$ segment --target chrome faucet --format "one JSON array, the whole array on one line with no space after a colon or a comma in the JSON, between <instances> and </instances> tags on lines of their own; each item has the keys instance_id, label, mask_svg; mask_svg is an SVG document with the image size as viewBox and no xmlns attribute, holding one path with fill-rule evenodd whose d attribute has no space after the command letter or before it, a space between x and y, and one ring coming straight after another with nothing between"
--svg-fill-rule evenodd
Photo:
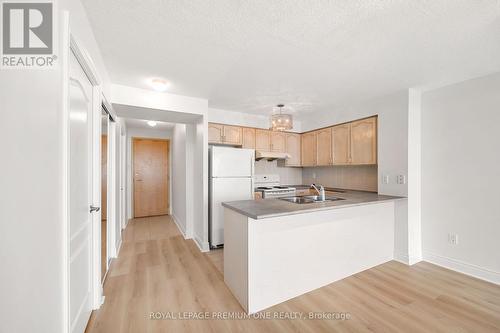
<instances>
[{"instance_id":1,"label":"chrome faucet","mask_svg":"<svg viewBox=\"0 0 500 333\"><path fill-rule=\"evenodd\" d=\"M317 188L316 184L311 184L311 188L313 188L318 192L319 196L319 201L325 201L325 190L323 186L321 185L317 185L319 186L319 190L318 187Z\"/></svg>"}]
</instances>

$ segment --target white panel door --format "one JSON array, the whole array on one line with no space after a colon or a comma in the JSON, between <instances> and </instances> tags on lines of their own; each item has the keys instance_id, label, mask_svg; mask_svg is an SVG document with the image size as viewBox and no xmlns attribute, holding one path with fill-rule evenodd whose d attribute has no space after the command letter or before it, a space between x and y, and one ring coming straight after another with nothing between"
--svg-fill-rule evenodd
<instances>
[{"instance_id":1,"label":"white panel door","mask_svg":"<svg viewBox=\"0 0 500 333\"><path fill-rule=\"evenodd\" d=\"M91 188L92 182L92 147L91 143L92 133L92 86L72 52L70 59L69 102L69 148L70 152L69 171L70 180L69 185L69 199L70 261L69 266L70 290L69 288L70 322L71 332L84 332L91 313L91 248L92 219L89 209L92 200L92 193Z\"/></svg>"},{"instance_id":2,"label":"white panel door","mask_svg":"<svg viewBox=\"0 0 500 333\"><path fill-rule=\"evenodd\" d=\"M253 176L254 154L254 150L237 148L217 147L213 146L212 148L212 177L248 177Z\"/></svg>"},{"instance_id":3,"label":"white panel door","mask_svg":"<svg viewBox=\"0 0 500 333\"><path fill-rule=\"evenodd\" d=\"M249 200L253 199L253 182L251 177L245 178L212 178L212 188L211 199L212 203L211 220L211 245L214 246L220 245L224 243L224 223L223 219L224 217L222 204L220 203L225 202L241 200Z\"/></svg>"}]
</instances>

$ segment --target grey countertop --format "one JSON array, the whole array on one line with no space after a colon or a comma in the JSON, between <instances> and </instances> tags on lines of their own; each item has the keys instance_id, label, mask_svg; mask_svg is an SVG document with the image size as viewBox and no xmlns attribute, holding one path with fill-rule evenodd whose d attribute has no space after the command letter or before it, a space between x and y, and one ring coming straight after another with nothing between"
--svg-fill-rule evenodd
<instances>
[{"instance_id":1,"label":"grey countertop","mask_svg":"<svg viewBox=\"0 0 500 333\"><path fill-rule=\"evenodd\" d=\"M328 194L327 196L333 196L345 199L346 200L318 202L320 203L298 204L276 199L267 199L247 200L227 202L222 203L223 206L253 219L262 219L281 216L306 213L316 211L336 209L369 204L385 201L404 199L404 197L382 195L372 192L345 190L341 193Z\"/></svg>"}]
</instances>

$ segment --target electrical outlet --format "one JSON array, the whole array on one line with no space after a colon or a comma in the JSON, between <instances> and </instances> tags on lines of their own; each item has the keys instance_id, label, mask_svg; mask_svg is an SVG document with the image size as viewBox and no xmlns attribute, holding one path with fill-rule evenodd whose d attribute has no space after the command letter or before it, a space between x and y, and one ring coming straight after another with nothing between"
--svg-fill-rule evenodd
<instances>
[{"instance_id":1,"label":"electrical outlet","mask_svg":"<svg viewBox=\"0 0 500 333\"><path fill-rule=\"evenodd\" d=\"M449 233L448 236L448 243L452 245L458 245L458 241L459 239L457 234L455 234Z\"/></svg>"},{"instance_id":2,"label":"electrical outlet","mask_svg":"<svg viewBox=\"0 0 500 333\"><path fill-rule=\"evenodd\" d=\"M383 175L382 180L383 184L389 184L389 175Z\"/></svg>"},{"instance_id":3,"label":"electrical outlet","mask_svg":"<svg viewBox=\"0 0 500 333\"><path fill-rule=\"evenodd\" d=\"M316 174L314 171L312 174L312 178L315 179L316 179Z\"/></svg>"},{"instance_id":4,"label":"electrical outlet","mask_svg":"<svg viewBox=\"0 0 500 333\"><path fill-rule=\"evenodd\" d=\"M405 175L398 175L397 178L397 184L406 184L406 179Z\"/></svg>"}]
</instances>

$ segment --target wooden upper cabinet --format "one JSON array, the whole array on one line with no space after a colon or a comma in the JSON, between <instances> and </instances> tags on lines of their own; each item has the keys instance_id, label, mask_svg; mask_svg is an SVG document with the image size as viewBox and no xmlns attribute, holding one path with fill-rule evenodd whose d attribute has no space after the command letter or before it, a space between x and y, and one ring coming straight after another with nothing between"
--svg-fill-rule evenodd
<instances>
[{"instance_id":1,"label":"wooden upper cabinet","mask_svg":"<svg viewBox=\"0 0 500 333\"><path fill-rule=\"evenodd\" d=\"M208 123L208 139L209 143L225 144L238 145L242 145L242 128L238 126L234 126L212 123Z\"/></svg>"},{"instance_id":2,"label":"wooden upper cabinet","mask_svg":"<svg viewBox=\"0 0 500 333\"><path fill-rule=\"evenodd\" d=\"M269 151L270 149L270 132L271 131L267 130L256 129L255 132L255 149L265 151Z\"/></svg>"},{"instance_id":3,"label":"wooden upper cabinet","mask_svg":"<svg viewBox=\"0 0 500 333\"><path fill-rule=\"evenodd\" d=\"M224 125L220 124L210 123L208 125L208 141L211 143L221 143L223 142L224 130Z\"/></svg>"},{"instance_id":4,"label":"wooden upper cabinet","mask_svg":"<svg viewBox=\"0 0 500 333\"><path fill-rule=\"evenodd\" d=\"M307 166L348 165L368 165L377 164L377 118L376 116L302 134L291 133L211 123L208 124L208 139L211 144L227 144L252 149L290 154L291 158L285 161L285 166Z\"/></svg>"},{"instance_id":5,"label":"wooden upper cabinet","mask_svg":"<svg viewBox=\"0 0 500 333\"><path fill-rule=\"evenodd\" d=\"M317 139L317 164L315 164L319 166L332 165L332 132L331 128L328 128L316 131Z\"/></svg>"},{"instance_id":6,"label":"wooden upper cabinet","mask_svg":"<svg viewBox=\"0 0 500 333\"><path fill-rule=\"evenodd\" d=\"M301 154L302 166L313 166L317 165L317 132L310 132L308 133L302 134L301 147Z\"/></svg>"},{"instance_id":7,"label":"wooden upper cabinet","mask_svg":"<svg viewBox=\"0 0 500 333\"><path fill-rule=\"evenodd\" d=\"M224 132L223 143L237 145L241 145L242 143L242 128L238 126L234 126L224 125Z\"/></svg>"},{"instance_id":8,"label":"wooden upper cabinet","mask_svg":"<svg viewBox=\"0 0 500 333\"><path fill-rule=\"evenodd\" d=\"M270 131L270 151L284 153L286 152L286 137L284 132L282 132Z\"/></svg>"},{"instance_id":9,"label":"wooden upper cabinet","mask_svg":"<svg viewBox=\"0 0 500 333\"><path fill-rule=\"evenodd\" d=\"M246 127L242 129L242 148L255 149L255 131L257 131L253 128L246 128Z\"/></svg>"},{"instance_id":10,"label":"wooden upper cabinet","mask_svg":"<svg viewBox=\"0 0 500 333\"><path fill-rule=\"evenodd\" d=\"M290 166L301 166L301 138L300 134L290 133L285 133L285 141L286 151L291 157L285 161L285 165Z\"/></svg>"},{"instance_id":11,"label":"wooden upper cabinet","mask_svg":"<svg viewBox=\"0 0 500 333\"><path fill-rule=\"evenodd\" d=\"M339 125L332 127L332 149L333 165L345 165L350 163L350 124L348 123L346 124Z\"/></svg>"},{"instance_id":12,"label":"wooden upper cabinet","mask_svg":"<svg viewBox=\"0 0 500 333\"><path fill-rule=\"evenodd\" d=\"M363 119L350 123L350 128L351 164L377 164L377 120L376 116L371 118Z\"/></svg>"}]
</instances>

